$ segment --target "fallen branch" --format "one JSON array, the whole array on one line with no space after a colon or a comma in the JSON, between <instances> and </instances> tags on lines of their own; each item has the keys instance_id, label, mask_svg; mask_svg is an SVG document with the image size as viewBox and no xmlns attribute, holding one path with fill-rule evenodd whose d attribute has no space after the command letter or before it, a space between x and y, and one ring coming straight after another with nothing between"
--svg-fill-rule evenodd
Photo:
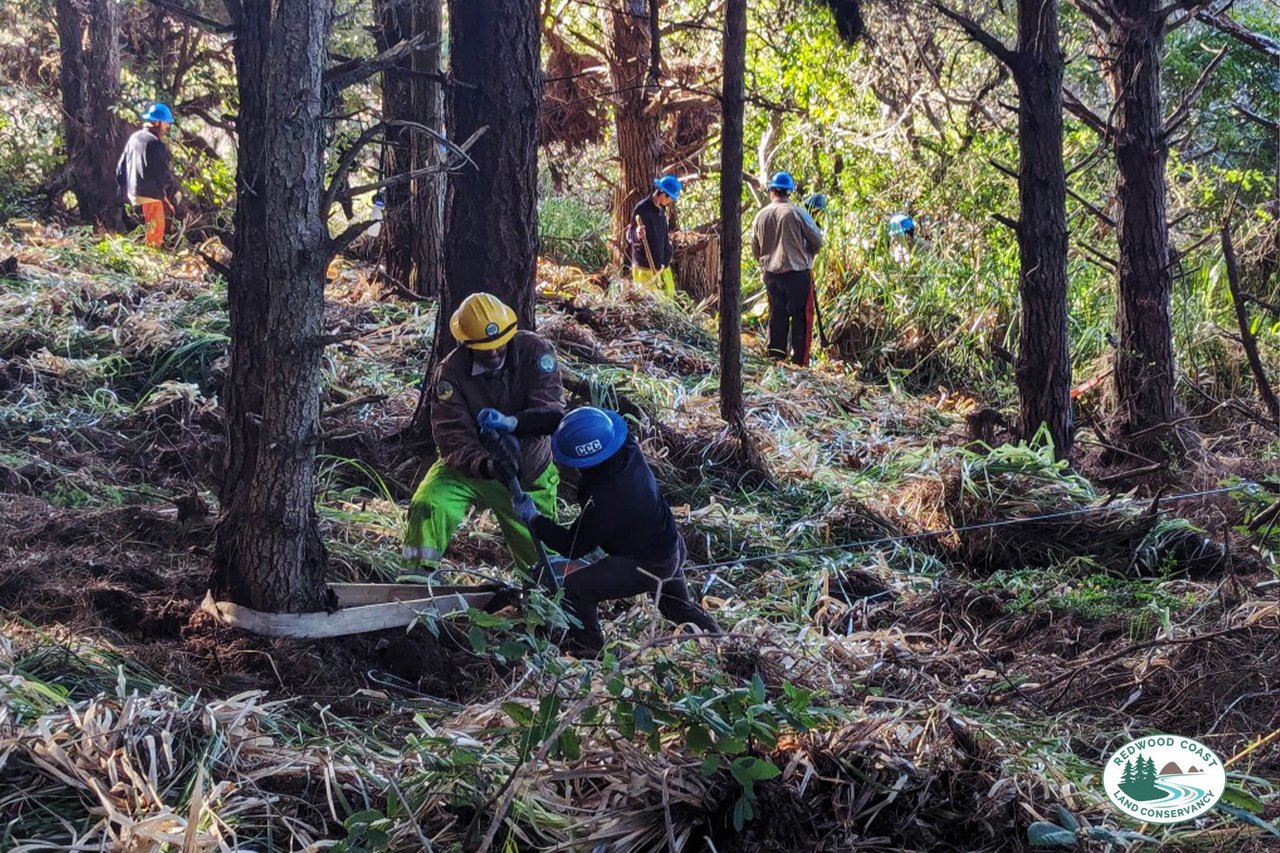
<instances>
[{"instance_id":1,"label":"fallen branch","mask_svg":"<svg viewBox=\"0 0 1280 853\"><path fill-rule=\"evenodd\" d=\"M1159 639L1133 644L1118 652L1110 654L1098 659L1084 662L1072 668L1066 675L1066 680L1062 687L1050 700L1051 705L1061 699L1078 675L1086 670L1108 664L1140 651L1167 645L1183 645L1215 640L1254 631L1254 626L1237 626L1190 637ZM1048 689L1063 680L1061 675L1041 685L1040 690Z\"/></svg>"}]
</instances>

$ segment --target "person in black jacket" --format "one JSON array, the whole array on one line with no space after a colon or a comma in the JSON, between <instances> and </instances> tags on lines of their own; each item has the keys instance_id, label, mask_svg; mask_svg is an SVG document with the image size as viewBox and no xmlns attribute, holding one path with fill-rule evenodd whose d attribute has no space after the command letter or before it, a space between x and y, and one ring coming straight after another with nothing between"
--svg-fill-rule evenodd
<instances>
[{"instance_id":1,"label":"person in black jacket","mask_svg":"<svg viewBox=\"0 0 1280 853\"><path fill-rule=\"evenodd\" d=\"M625 421L618 413L585 406L565 415L552 437L552 452L557 464L582 471L578 491L581 514L567 529L540 515L531 499L513 501L516 513L549 548L571 559L582 557L599 548L606 557L567 572L564 581L565 609L581 622L582 628L572 628L569 641L580 651L597 654L605 644L597 614L598 602L649 593L654 595L661 613L676 624L691 624L706 632L720 633L719 625L691 597L683 576L686 548L667 503L637 444L629 437Z\"/></svg>"},{"instance_id":2,"label":"person in black jacket","mask_svg":"<svg viewBox=\"0 0 1280 853\"><path fill-rule=\"evenodd\" d=\"M633 281L639 284L660 287L669 297L674 295L674 278L670 265L674 249L669 234L669 225L666 209L677 200L682 190L682 184L676 176L666 176L654 180L655 190L635 206L627 235L629 247Z\"/></svg>"},{"instance_id":3,"label":"person in black jacket","mask_svg":"<svg viewBox=\"0 0 1280 853\"><path fill-rule=\"evenodd\" d=\"M117 165L117 183L121 195L128 198L129 202L141 206L145 223L146 245L159 248L163 243L166 221L166 211L173 212L172 198L179 185L172 172L170 155L163 139L173 121L172 111L164 104L156 103L143 115L144 127L131 135Z\"/></svg>"}]
</instances>

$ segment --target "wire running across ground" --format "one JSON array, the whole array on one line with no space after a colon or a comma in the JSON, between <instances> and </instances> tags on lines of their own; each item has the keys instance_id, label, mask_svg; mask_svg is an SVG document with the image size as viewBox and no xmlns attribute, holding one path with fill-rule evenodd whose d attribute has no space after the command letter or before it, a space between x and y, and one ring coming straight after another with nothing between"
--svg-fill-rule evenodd
<instances>
[{"instance_id":1,"label":"wire running across ground","mask_svg":"<svg viewBox=\"0 0 1280 853\"><path fill-rule=\"evenodd\" d=\"M686 565L684 571L722 568L757 562L762 562L841 551L850 551L883 545L913 541L947 535L1048 521L1114 510L1118 504L1109 503L1097 506L1083 507L1021 518L1002 519L943 529L869 539L824 546L763 554L709 563ZM1161 504L1242 491L1252 494L1259 488L1255 482L1243 481L1239 485L1152 498L1147 510L1156 508Z\"/></svg>"}]
</instances>

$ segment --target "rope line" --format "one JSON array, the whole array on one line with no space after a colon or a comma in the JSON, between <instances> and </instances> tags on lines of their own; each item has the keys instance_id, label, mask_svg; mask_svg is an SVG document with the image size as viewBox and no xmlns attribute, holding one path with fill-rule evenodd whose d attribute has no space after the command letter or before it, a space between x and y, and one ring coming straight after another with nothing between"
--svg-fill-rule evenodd
<instances>
[{"instance_id":1,"label":"rope line","mask_svg":"<svg viewBox=\"0 0 1280 853\"><path fill-rule=\"evenodd\" d=\"M1124 506L1124 504L1106 504L1099 506L1083 507L1022 518L998 520L944 529L855 541L833 545L764 554L702 564L685 565L684 570L721 568L788 557L803 556L869 547L898 542L905 542L958 533L1040 522L1107 511ZM1256 493L1257 483L1245 482L1239 485L1214 489L1153 498L1147 509L1155 508L1160 502L1168 503L1240 491Z\"/></svg>"}]
</instances>

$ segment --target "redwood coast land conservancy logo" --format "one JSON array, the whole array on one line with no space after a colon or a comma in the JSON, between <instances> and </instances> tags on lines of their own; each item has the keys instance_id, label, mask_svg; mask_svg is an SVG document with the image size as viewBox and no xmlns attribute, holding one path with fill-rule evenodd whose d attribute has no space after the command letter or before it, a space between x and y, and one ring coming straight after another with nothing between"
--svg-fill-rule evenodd
<instances>
[{"instance_id":1,"label":"redwood coast land conservancy logo","mask_svg":"<svg viewBox=\"0 0 1280 853\"><path fill-rule=\"evenodd\" d=\"M1107 795L1122 812L1140 821L1154 823L1175 823L1190 820L1211 809L1225 792L1225 768L1216 754L1199 741L1175 735L1159 734L1135 740L1122 747L1111 756L1104 770L1103 781Z\"/></svg>"}]
</instances>

